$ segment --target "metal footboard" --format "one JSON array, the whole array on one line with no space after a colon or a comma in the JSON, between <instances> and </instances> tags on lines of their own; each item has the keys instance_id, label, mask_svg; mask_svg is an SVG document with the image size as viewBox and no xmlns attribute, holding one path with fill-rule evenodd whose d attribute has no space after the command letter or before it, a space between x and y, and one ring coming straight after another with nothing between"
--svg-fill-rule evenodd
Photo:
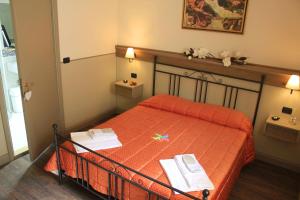
<instances>
[{"instance_id":1,"label":"metal footboard","mask_svg":"<svg viewBox=\"0 0 300 200\"><path fill-rule=\"evenodd\" d=\"M157 180L139 172L113 160L107 157L85 147L58 133L58 127L55 123L53 126L54 136L54 141L56 150L57 164L58 174L59 180L59 184L63 184L64 178L68 179L90 192L96 196L100 199L107 200L119 199L122 200L126 198L125 191L125 184L136 187L146 192L148 199L165 200L169 199L156 192L151 190L144 185L144 181L150 181L174 192L178 192L179 194L184 195L186 199L201 200L208 200L209 192L208 190L203 190L202 197L196 197L189 194L181 191ZM103 194L98 192L90 186L90 167L95 167L99 170L101 170L107 174L107 179L98 181L106 181L107 191ZM70 154L70 155L74 156L76 165L76 178L71 178L65 174L61 164L61 153L63 151ZM102 159L101 163L97 163L97 161L88 159L70 150L61 144L67 141L70 142L86 150L90 153ZM132 179L132 177L127 177L122 174L122 170L130 174L134 174L140 177L137 179ZM110 163L110 167L108 168L100 164L104 162L102 161Z\"/></svg>"}]
</instances>

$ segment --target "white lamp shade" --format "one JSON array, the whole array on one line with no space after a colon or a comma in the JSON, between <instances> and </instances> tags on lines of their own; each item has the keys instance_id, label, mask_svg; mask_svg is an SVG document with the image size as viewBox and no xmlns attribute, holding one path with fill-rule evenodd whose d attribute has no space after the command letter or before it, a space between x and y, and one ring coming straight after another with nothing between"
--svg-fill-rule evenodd
<instances>
[{"instance_id":1,"label":"white lamp shade","mask_svg":"<svg viewBox=\"0 0 300 200\"><path fill-rule=\"evenodd\" d=\"M127 48L127 52L126 53L125 58L132 59L136 58L135 57L135 53L133 48Z\"/></svg>"},{"instance_id":2,"label":"white lamp shade","mask_svg":"<svg viewBox=\"0 0 300 200\"><path fill-rule=\"evenodd\" d=\"M297 75L292 75L286 85L286 88L293 90L300 90L300 77Z\"/></svg>"}]
</instances>

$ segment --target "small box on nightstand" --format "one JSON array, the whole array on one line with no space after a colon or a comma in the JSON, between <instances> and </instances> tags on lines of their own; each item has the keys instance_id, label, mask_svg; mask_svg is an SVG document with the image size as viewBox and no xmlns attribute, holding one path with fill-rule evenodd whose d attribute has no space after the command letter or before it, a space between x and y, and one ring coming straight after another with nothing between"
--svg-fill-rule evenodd
<instances>
[{"instance_id":1,"label":"small box on nightstand","mask_svg":"<svg viewBox=\"0 0 300 200\"><path fill-rule=\"evenodd\" d=\"M280 118L276 120L272 119L274 115L270 115L266 121L266 124L265 135L283 141L287 142L296 143L300 141L300 122L293 123L290 115L275 115Z\"/></svg>"},{"instance_id":2,"label":"small box on nightstand","mask_svg":"<svg viewBox=\"0 0 300 200\"><path fill-rule=\"evenodd\" d=\"M130 85L130 81L126 83L125 83L122 81L119 81L115 82L116 89L116 93L121 96L123 96L129 98L135 98L142 97L143 93L143 83L136 83L136 85Z\"/></svg>"}]
</instances>

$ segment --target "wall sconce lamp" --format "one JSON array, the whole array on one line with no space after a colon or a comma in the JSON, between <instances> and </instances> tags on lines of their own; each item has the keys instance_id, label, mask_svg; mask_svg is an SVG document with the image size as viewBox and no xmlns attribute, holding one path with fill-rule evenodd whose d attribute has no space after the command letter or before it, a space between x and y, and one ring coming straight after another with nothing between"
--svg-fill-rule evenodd
<instances>
[{"instance_id":1,"label":"wall sconce lamp","mask_svg":"<svg viewBox=\"0 0 300 200\"><path fill-rule=\"evenodd\" d=\"M300 90L300 77L297 75L291 75L291 76L286 85L286 88L291 89L291 94L292 94L294 90Z\"/></svg>"},{"instance_id":2,"label":"wall sconce lamp","mask_svg":"<svg viewBox=\"0 0 300 200\"><path fill-rule=\"evenodd\" d=\"M135 52L133 48L127 48L127 49L126 53L125 58L129 59L129 62L132 63L135 58Z\"/></svg>"}]
</instances>

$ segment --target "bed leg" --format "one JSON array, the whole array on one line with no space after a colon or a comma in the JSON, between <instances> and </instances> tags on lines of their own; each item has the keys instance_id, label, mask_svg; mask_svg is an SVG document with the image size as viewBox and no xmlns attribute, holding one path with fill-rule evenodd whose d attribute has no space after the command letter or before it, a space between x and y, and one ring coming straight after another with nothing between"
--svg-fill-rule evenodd
<instances>
[{"instance_id":1,"label":"bed leg","mask_svg":"<svg viewBox=\"0 0 300 200\"><path fill-rule=\"evenodd\" d=\"M63 180L61 167L60 156L59 150L58 135L57 137L58 133L58 126L57 124L53 124L52 126L53 128L54 136L54 140L56 152L57 162L58 175L59 179L59 184L61 185L63 184Z\"/></svg>"},{"instance_id":2,"label":"bed leg","mask_svg":"<svg viewBox=\"0 0 300 200\"><path fill-rule=\"evenodd\" d=\"M203 194L202 199L203 200L208 200L208 197L210 193L209 190L205 189L204 191L203 189L202 196Z\"/></svg>"}]
</instances>

